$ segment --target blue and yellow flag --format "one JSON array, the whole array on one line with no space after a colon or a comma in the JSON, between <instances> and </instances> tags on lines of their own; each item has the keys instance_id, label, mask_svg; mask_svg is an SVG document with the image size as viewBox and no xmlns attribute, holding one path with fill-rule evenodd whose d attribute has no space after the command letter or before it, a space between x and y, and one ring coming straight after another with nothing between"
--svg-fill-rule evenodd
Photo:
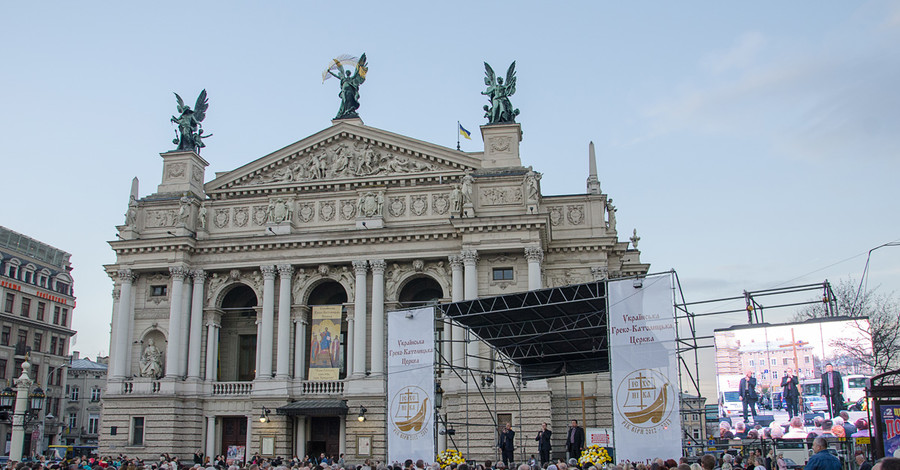
<instances>
[{"instance_id":1,"label":"blue and yellow flag","mask_svg":"<svg viewBox=\"0 0 900 470\"><path fill-rule=\"evenodd\" d=\"M461 124L458 124L459 128L459 133L464 137L469 140L471 140L471 132L470 132L464 128Z\"/></svg>"}]
</instances>

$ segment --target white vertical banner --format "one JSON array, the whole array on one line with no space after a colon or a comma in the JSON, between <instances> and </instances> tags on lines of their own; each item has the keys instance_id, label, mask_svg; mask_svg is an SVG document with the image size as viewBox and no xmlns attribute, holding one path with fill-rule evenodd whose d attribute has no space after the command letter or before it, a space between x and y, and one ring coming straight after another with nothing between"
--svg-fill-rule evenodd
<instances>
[{"instance_id":1,"label":"white vertical banner","mask_svg":"<svg viewBox=\"0 0 900 470\"><path fill-rule=\"evenodd\" d=\"M617 461L646 462L658 457L667 458L681 455L682 440L680 418L678 370L676 350L675 318L671 274L643 278L637 284L633 279L608 282L611 376L614 418L614 441L615 453Z\"/></svg>"},{"instance_id":2,"label":"white vertical banner","mask_svg":"<svg viewBox=\"0 0 900 470\"><path fill-rule=\"evenodd\" d=\"M388 330L387 357L387 406L388 462L421 459L426 462L434 462L436 454L434 443L434 393L435 389L434 368L435 351L434 306L417 309L387 312Z\"/></svg>"}]
</instances>

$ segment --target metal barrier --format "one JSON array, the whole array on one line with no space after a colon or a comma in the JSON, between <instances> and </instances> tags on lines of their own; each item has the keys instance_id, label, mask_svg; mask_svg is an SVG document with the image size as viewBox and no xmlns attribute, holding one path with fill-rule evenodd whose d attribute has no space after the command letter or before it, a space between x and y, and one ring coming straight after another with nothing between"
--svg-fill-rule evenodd
<instances>
[{"instance_id":1,"label":"metal barrier","mask_svg":"<svg viewBox=\"0 0 900 470\"><path fill-rule=\"evenodd\" d=\"M683 445L683 454L691 461L698 461L701 456L707 454L715 455L720 466L723 457L726 453L746 459L752 452L757 453L764 458L768 457L771 452L774 457L783 452L785 458L793 461L793 468L802 469L811 455L813 439L737 439L729 440L717 439L705 445ZM841 461L843 470L858 470L854 458L856 450L863 450L869 462L873 462L870 446L863 444L857 444L854 439L838 438L827 438L829 451L836 455ZM777 466L773 462L772 469L776 470ZM792 470L790 464L787 469Z\"/></svg>"}]
</instances>

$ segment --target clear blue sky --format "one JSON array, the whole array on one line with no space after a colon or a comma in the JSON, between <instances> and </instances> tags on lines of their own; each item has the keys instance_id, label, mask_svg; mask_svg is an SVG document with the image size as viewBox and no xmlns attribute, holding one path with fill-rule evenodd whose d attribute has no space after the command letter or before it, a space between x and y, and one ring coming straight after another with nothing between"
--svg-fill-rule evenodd
<instances>
[{"instance_id":1,"label":"clear blue sky","mask_svg":"<svg viewBox=\"0 0 900 470\"><path fill-rule=\"evenodd\" d=\"M321 82L321 73L334 55L367 53L371 69L361 92L361 115L366 124L450 147L455 146L457 119L477 136L482 119L483 60L502 71L516 59L519 89L511 102L521 110L523 163L543 172L543 194L583 192L589 140L596 143L602 189L616 201L621 240L638 230L643 259L656 271L677 269L688 301L740 295L741 291L860 276L868 249L900 237L897 206L900 145L900 3L817 1L785 2L412 2L7 2L0 13L0 137L3 141L0 224L71 252L78 303L74 324L80 332L74 349L91 356L107 351L112 284L100 266L115 260L107 244L123 220L132 176L141 180L141 197L154 192L162 174L159 153L173 148L174 90L191 102L206 87L212 104L203 127L214 134L202 154L211 164L207 174L230 170L329 126L339 104L335 81ZM884 248L873 255L869 286L889 292L900 288L900 249ZM481 141L463 141L464 151L481 150Z\"/></svg>"}]
</instances>

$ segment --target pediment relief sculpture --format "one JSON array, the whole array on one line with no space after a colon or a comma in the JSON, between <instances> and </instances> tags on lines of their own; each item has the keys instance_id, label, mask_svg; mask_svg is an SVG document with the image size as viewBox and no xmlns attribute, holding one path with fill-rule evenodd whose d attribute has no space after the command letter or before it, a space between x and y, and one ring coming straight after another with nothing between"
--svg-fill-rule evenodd
<instances>
[{"instance_id":1,"label":"pediment relief sculpture","mask_svg":"<svg viewBox=\"0 0 900 470\"><path fill-rule=\"evenodd\" d=\"M300 183L327 180L357 178L373 176L413 174L434 171L438 168L432 163L402 154L402 151L397 151L365 142L342 139L289 160L279 166L254 175L245 185L254 185L298 182Z\"/></svg>"}]
</instances>

